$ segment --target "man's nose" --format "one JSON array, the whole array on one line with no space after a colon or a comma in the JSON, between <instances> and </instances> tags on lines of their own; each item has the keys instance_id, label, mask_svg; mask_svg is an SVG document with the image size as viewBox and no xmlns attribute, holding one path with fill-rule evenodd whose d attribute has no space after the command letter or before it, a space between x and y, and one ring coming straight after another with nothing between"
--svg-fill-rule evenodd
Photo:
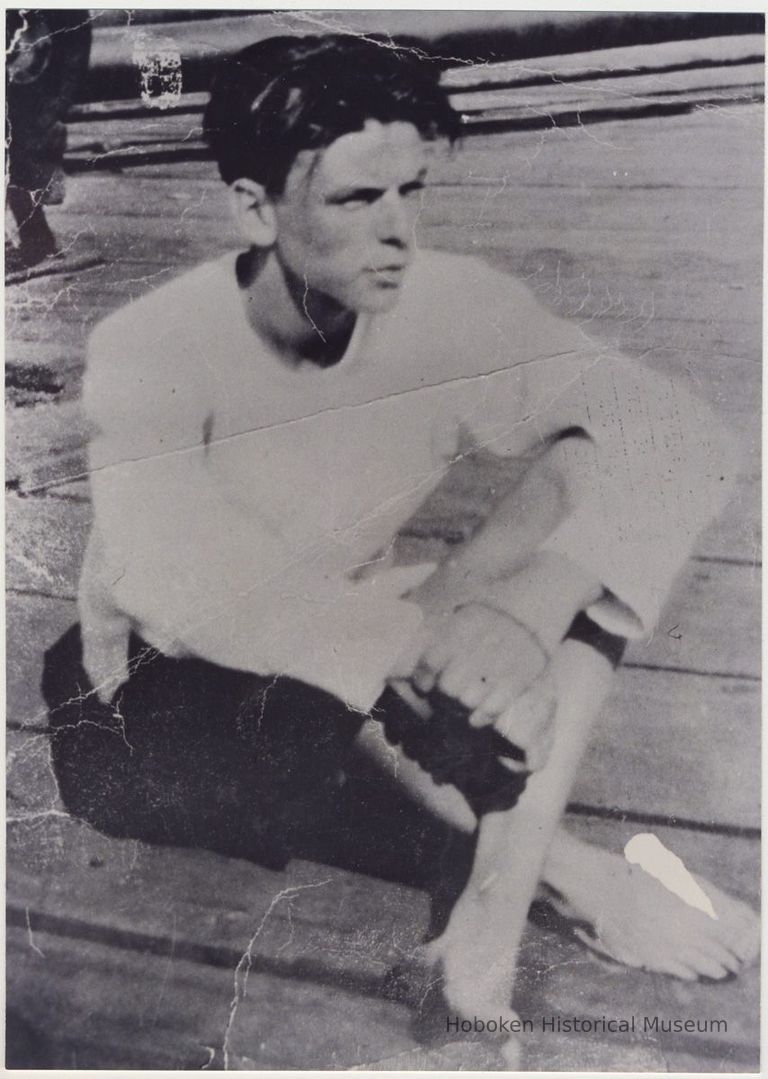
<instances>
[{"instance_id":1,"label":"man's nose","mask_svg":"<svg viewBox=\"0 0 768 1079\"><path fill-rule=\"evenodd\" d=\"M388 193L380 200L379 213L377 221L377 237L382 242L402 249L408 247L413 242L413 215L409 205L403 197L397 192Z\"/></svg>"}]
</instances>

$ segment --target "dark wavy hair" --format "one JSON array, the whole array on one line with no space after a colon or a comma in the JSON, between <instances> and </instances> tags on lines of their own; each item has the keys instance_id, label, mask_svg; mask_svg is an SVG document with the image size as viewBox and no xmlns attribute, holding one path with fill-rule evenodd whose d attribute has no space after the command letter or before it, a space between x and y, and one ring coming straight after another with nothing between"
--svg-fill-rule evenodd
<instances>
[{"instance_id":1,"label":"dark wavy hair","mask_svg":"<svg viewBox=\"0 0 768 1079\"><path fill-rule=\"evenodd\" d=\"M439 84L439 73L432 62L414 49L345 34L303 37L281 36L258 42L225 61L216 74L204 119L204 133L217 161L222 178L228 185L243 176L263 184L270 194L280 194L299 151L324 148L344 134L362 129L369 118L385 123L404 121L413 124L425 140L446 137L452 142L458 135L460 121Z\"/></svg>"}]
</instances>

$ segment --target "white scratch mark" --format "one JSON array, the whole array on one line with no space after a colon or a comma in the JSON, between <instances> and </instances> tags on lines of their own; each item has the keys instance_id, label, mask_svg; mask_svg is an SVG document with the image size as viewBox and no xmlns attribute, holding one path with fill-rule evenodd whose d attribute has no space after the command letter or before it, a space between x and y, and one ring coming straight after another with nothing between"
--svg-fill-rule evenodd
<instances>
[{"instance_id":1,"label":"white scratch mark","mask_svg":"<svg viewBox=\"0 0 768 1079\"><path fill-rule=\"evenodd\" d=\"M42 958L46 958L43 952L35 942L31 925L29 908L28 905L25 909L25 915L28 940L29 946Z\"/></svg>"},{"instance_id":2,"label":"white scratch mark","mask_svg":"<svg viewBox=\"0 0 768 1079\"><path fill-rule=\"evenodd\" d=\"M305 273L304 278L305 288L302 300L304 312L308 320L324 344L326 343L326 337L314 321L308 309L307 300L309 289L307 276Z\"/></svg>"},{"instance_id":3,"label":"white scratch mark","mask_svg":"<svg viewBox=\"0 0 768 1079\"><path fill-rule=\"evenodd\" d=\"M719 919L710 899L685 866L681 858L668 849L653 833L639 833L632 837L625 846L624 853L629 863L638 866L661 883L669 891L676 895L690 906L707 914L714 920Z\"/></svg>"},{"instance_id":4,"label":"white scratch mark","mask_svg":"<svg viewBox=\"0 0 768 1079\"><path fill-rule=\"evenodd\" d=\"M223 1042L224 1070L229 1070L229 1044L238 1008L247 995L247 987L251 966L254 946L272 912L279 903L284 900L292 901L295 896L303 891L324 886L331 883L331 877L321 881L291 887L280 891L273 898L251 937L247 947L235 969L234 978L234 994L230 1007L230 1013Z\"/></svg>"},{"instance_id":5,"label":"white scratch mark","mask_svg":"<svg viewBox=\"0 0 768 1079\"><path fill-rule=\"evenodd\" d=\"M72 819L68 813L64 811L55 809L45 809L47 810L34 811L23 814L6 816L6 824L26 823L52 817L58 817L68 820Z\"/></svg>"}]
</instances>

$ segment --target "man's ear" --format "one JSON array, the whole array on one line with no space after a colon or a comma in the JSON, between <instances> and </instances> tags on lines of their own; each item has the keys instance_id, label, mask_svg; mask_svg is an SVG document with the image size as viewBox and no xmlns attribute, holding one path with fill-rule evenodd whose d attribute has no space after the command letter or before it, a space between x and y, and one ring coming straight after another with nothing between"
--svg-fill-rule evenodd
<instances>
[{"instance_id":1,"label":"man's ear","mask_svg":"<svg viewBox=\"0 0 768 1079\"><path fill-rule=\"evenodd\" d=\"M271 247L275 242L277 234L277 222L272 201L263 185L249 178L240 178L230 185L230 193L234 215L243 233L252 245L264 248Z\"/></svg>"}]
</instances>

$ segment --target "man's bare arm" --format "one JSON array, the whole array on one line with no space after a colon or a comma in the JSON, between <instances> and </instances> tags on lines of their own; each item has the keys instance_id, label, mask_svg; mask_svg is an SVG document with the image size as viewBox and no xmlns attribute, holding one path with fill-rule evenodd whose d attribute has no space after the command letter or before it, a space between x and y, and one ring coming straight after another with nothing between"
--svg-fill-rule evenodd
<instances>
[{"instance_id":1,"label":"man's bare arm","mask_svg":"<svg viewBox=\"0 0 768 1079\"><path fill-rule=\"evenodd\" d=\"M420 603L428 617L422 651L413 670L413 683L422 694L436 687L471 709L473 725L492 723L545 677L551 659L577 613L601 596L602 584L589 572L557 552L540 549L544 540L571 510L558 468L566 450L562 442L555 442L533 463L521 483L500 501L480 530L455 557L448 559L411 598ZM529 743L535 731L536 702L520 715L520 722L532 728L527 733ZM540 704L542 725L551 712L543 691ZM570 466L580 446L569 446ZM503 732L512 738L512 729Z\"/></svg>"}]
</instances>

